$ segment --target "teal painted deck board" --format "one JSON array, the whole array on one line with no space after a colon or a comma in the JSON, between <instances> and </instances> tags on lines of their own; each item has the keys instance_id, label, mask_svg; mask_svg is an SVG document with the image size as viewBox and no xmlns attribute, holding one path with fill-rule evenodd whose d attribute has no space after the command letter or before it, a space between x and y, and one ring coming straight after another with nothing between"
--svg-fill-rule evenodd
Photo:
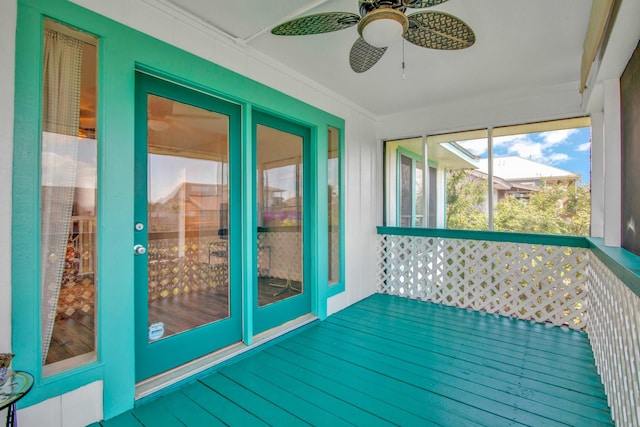
<instances>
[{"instance_id":1,"label":"teal painted deck board","mask_svg":"<svg viewBox=\"0 0 640 427\"><path fill-rule=\"evenodd\" d=\"M309 424L316 426L346 426L350 424L332 413L330 408L321 408L309 402L302 396L297 396L289 391L286 384L276 384L255 376L247 370L242 368L242 361L238 364L224 369L221 373L226 376L249 387L255 392L280 404L284 408L288 411L295 412L300 418L305 420Z\"/></svg>"},{"instance_id":2,"label":"teal painted deck board","mask_svg":"<svg viewBox=\"0 0 640 427\"><path fill-rule=\"evenodd\" d=\"M407 306L401 302L402 298L397 297L390 301L386 301L386 306L376 304L371 300L358 305L374 311L383 312L390 316L405 318L416 316L416 321L424 323L428 319L447 323L453 326L460 326L473 324L477 329L482 330L487 326L487 321L491 321L489 328L494 326L494 319L498 319L502 323L510 325L510 327L495 331L503 341L514 341L519 342L520 332L524 330L529 334L533 343L547 344L552 341L564 346L577 347L590 352L589 340L585 340L583 332L550 327L545 324L525 322L508 317L469 311L453 307L434 304L433 309L425 313L411 304ZM465 315L465 312L471 312L471 316ZM557 351L551 348L552 352Z\"/></svg>"},{"instance_id":3,"label":"teal painted deck board","mask_svg":"<svg viewBox=\"0 0 640 427\"><path fill-rule=\"evenodd\" d=\"M308 401L322 408L331 408L331 412L348 422L358 425L377 426L385 426L392 425L392 421L397 413L397 408L391 406L382 401L377 400L367 396L363 397L349 387L340 387L332 380L316 374L297 365L289 357L296 354L281 355L283 353L273 355L267 350L241 366L253 374L263 378L276 370L278 374L273 377L274 381L285 384L287 389L298 396L307 397ZM381 407L387 409L384 405L388 406L388 417L380 417L374 414ZM418 419L421 424L428 423L426 419ZM365 409L359 408L358 403L364 403ZM270 367L269 371L263 368ZM324 390L329 390L331 394Z\"/></svg>"},{"instance_id":4,"label":"teal painted deck board","mask_svg":"<svg viewBox=\"0 0 640 427\"><path fill-rule=\"evenodd\" d=\"M183 424L177 419L162 405L155 402L135 408L132 411L133 415L137 418L142 425L158 427L173 427L181 425Z\"/></svg>"},{"instance_id":5,"label":"teal painted deck board","mask_svg":"<svg viewBox=\"0 0 640 427\"><path fill-rule=\"evenodd\" d=\"M430 425L432 420L427 416L416 406L405 405L393 398L398 396L390 392L390 387L383 387L373 372L368 372L363 375L357 376L351 368L343 369L335 364L324 360L328 358L318 352L306 347L284 343L284 345L269 349L266 353L295 367L295 371L303 374L305 378L309 378L316 387L320 387L338 398L390 422L397 422L399 411L403 412L403 425ZM417 405L424 403L407 394L407 400Z\"/></svg>"},{"instance_id":6,"label":"teal painted deck board","mask_svg":"<svg viewBox=\"0 0 640 427\"><path fill-rule=\"evenodd\" d=\"M500 317L385 295L374 295L314 325L286 336L277 342L161 397L150 401L121 416L100 424L107 427L155 427L153 415L160 414L178 425L215 425L220 422L232 426L286 425L315 425L333 427L344 425L383 426L387 425L502 426L529 425L613 425L586 334Z\"/></svg>"},{"instance_id":7,"label":"teal painted deck board","mask_svg":"<svg viewBox=\"0 0 640 427\"><path fill-rule=\"evenodd\" d=\"M467 348L485 348L488 344L497 353L508 358L519 357L518 349L522 344L522 335L525 331L520 332L520 344L515 340L507 341L492 332L503 327L496 323L490 328L485 326L484 330L474 328L472 324L467 327L454 326L437 321L429 320L422 322L399 319L391 321L379 321L376 316L380 316L380 313L367 312L368 316L358 316L352 312L344 315L337 315L329 320L333 322L348 321L360 319L364 322L371 322L402 334L411 335L416 339L425 339L446 337L463 340ZM538 358L543 361L553 358L565 369L580 371L587 369L595 370L592 353L577 347L566 346L559 355L557 346L554 352L545 352L533 347L540 344L531 341L529 334L526 335L529 348L528 354L529 358ZM553 346L557 344L556 340L544 345ZM565 356L568 352L573 356L570 360ZM486 321L494 320L499 323L502 320L490 319Z\"/></svg>"},{"instance_id":8,"label":"teal painted deck board","mask_svg":"<svg viewBox=\"0 0 640 427\"><path fill-rule=\"evenodd\" d=\"M223 396L229 400L236 402L257 417L266 423L272 425L276 424L286 426L299 425L303 420L284 410L274 402L268 400L226 377L224 374L214 374L199 380L204 384Z\"/></svg>"},{"instance_id":9,"label":"teal painted deck board","mask_svg":"<svg viewBox=\"0 0 640 427\"><path fill-rule=\"evenodd\" d=\"M477 335L468 333L463 334L450 331L443 332L439 326L437 332L431 332L434 327L425 326L418 330L410 323L401 324L393 323L396 328L385 328L388 324L378 322L374 317L358 318L351 315L332 318L326 324L331 324L348 326L357 330L358 325L366 333L392 340L397 339L409 342L420 343L421 348L427 349L432 348L435 353L449 357L453 355L473 363L492 364L501 372L520 373L523 369L521 347L511 346L507 354L498 341L487 338L479 340ZM562 358L552 355L545 357L539 357L538 353L532 354L533 350L528 346L526 356L528 377L536 378L544 382L544 378L556 385L557 380L555 376L548 378L549 363L554 370L563 370L563 385L571 387L569 380L594 387L594 391L599 397L602 393L602 386L599 380L594 364L585 366L576 362L572 364L574 357L573 351L570 358L565 353ZM490 360L486 361L486 348L491 348L492 355ZM447 341L447 346L440 346L443 341Z\"/></svg>"},{"instance_id":10,"label":"teal painted deck board","mask_svg":"<svg viewBox=\"0 0 640 427\"><path fill-rule=\"evenodd\" d=\"M119 415L115 417L105 421L101 421L100 424L103 427L139 427L143 426L133 415L130 411Z\"/></svg>"},{"instance_id":11,"label":"teal painted deck board","mask_svg":"<svg viewBox=\"0 0 640 427\"><path fill-rule=\"evenodd\" d=\"M549 412L549 408L543 408L535 402L511 398L506 394L489 387L473 384L434 372L404 361L389 357L375 351L355 345L347 340L340 342L338 347L332 348L332 339L322 335L320 331L315 330L312 339L317 340L316 348L330 348L332 354L340 350L340 356L356 364L379 373L392 372L396 379L419 388L427 389L447 398L461 402L468 402L469 405L494 414L498 417L528 425L545 425L552 424L552 419L537 414L541 411ZM564 414L559 412L558 417L564 418ZM539 412L533 412L534 408Z\"/></svg>"},{"instance_id":12,"label":"teal painted deck board","mask_svg":"<svg viewBox=\"0 0 640 427\"><path fill-rule=\"evenodd\" d=\"M289 341L281 346L268 350L277 354L287 351L294 355L298 355L303 364L308 360L307 366L320 375L324 374L333 378L334 383L348 387L369 396L372 401L376 401L380 398L386 399L388 403L383 405L392 405L395 412L394 420L403 424L413 415L426 418L431 421L443 425L464 425L472 421L479 423L485 419L487 425L501 425L496 417L482 410L464 405L442 396L398 380L389 376L377 373L334 356L330 353L324 353L311 347L305 347L299 344ZM348 399L352 400L353 396L347 395ZM305 353L294 353L301 350Z\"/></svg>"},{"instance_id":13,"label":"teal painted deck board","mask_svg":"<svg viewBox=\"0 0 640 427\"><path fill-rule=\"evenodd\" d=\"M156 404L163 406L178 420L187 426L207 426L209 427L224 426L224 423L203 408L181 393L177 392L156 400Z\"/></svg>"},{"instance_id":14,"label":"teal painted deck board","mask_svg":"<svg viewBox=\"0 0 640 427\"><path fill-rule=\"evenodd\" d=\"M182 391L187 397L202 407L228 425L240 425L263 426L269 425L245 410L236 403L225 398L213 390L199 382L193 384L187 385Z\"/></svg>"},{"instance_id":15,"label":"teal painted deck board","mask_svg":"<svg viewBox=\"0 0 640 427\"><path fill-rule=\"evenodd\" d=\"M493 384L500 384L499 389L485 390L480 394L487 395L491 398L516 406L521 406L521 400L528 400L533 411L546 409L539 404L546 405L547 412L555 418L562 419L566 411L579 415L592 408L582 403L587 396L580 394L570 395L565 392L563 399L553 398L552 391L561 392L556 387L555 391L544 383L532 384L536 387L522 387L523 376L514 376L506 379L498 369L488 369L480 364L472 364L456 358L456 356L444 357L416 346L394 343L393 338L383 339L378 337L372 338L371 334L360 333L354 331L349 334L351 340L342 343L342 349L352 345L372 353L377 351L379 360L385 360L379 356L386 357L389 362L397 360L407 369L410 365L418 372L429 371L428 377L461 389L475 392L476 387L488 387L493 388ZM601 412L595 412L597 421L607 420L606 401L592 401ZM334 336L341 330L328 323L324 325L328 331L327 338ZM500 378L500 382L494 381Z\"/></svg>"},{"instance_id":16,"label":"teal painted deck board","mask_svg":"<svg viewBox=\"0 0 640 427\"><path fill-rule=\"evenodd\" d=\"M584 333L576 331L565 331L561 329L509 318L473 312L469 315L461 315L466 311L452 307L440 307L436 305L433 311L421 317L414 318L417 325L430 325L434 323L455 331L466 332L471 328L479 332L485 332L489 329L500 342L515 344L521 343L521 333L526 331L532 345L547 345L554 342L558 347L547 348L551 353L561 353L565 350L580 351L585 353L576 355L589 362L590 348L587 341L583 338ZM383 314L393 319L408 319L415 315L415 311L409 311L397 313L394 307L385 308L379 307L369 307L365 305L358 305L362 309L369 308L373 313ZM501 328L496 324L503 324L505 328ZM544 347L539 350L543 352Z\"/></svg>"},{"instance_id":17,"label":"teal painted deck board","mask_svg":"<svg viewBox=\"0 0 640 427\"><path fill-rule=\"evenodd\" d=\"M391 317L406 319L411 319L424 324L427 320L438 321L453 327L467 326L472 325L475 329L482 330L486 325L487 321L491 321L492 329L494 323L492 319L496 319L495 315L476 312L472 312L454 307L439 305L431 303L434 307L426 312L413 304L406 304L406 299L399 297L389 297L385 295L376 295L370 299L358 303L355 307L381 313ZM522 321L498 315L499 322L510 325L510 327L495 331L502 341L520 343L520 331L526 330L530 337L532 343L546 345L552 342L565 347L580 348L590 353L591 349L588 341L584 337L584 333L572 330L566 331L560 328L550 327L544 324ZM555 347L547 349L552 353L558 351Z\"/></svg>"},{"instance_id":18,"label":"teal painted deck board","mask_svg":"<svg viewBox=\"0 0 640 427\"><path fill-rule=\"evenodd\" d=\"M606 400L599 395L593 396L562 387L552 383L544 382L524 376L525 372L515 373L500 369L500 363L486 363L486 351L484 359L478 358L474 359L460 351L448 349L449 345L444 349L438 344L434 344L439 347L433 350L420 346L418 355L429 361L428 368L445 374L454 376L478 383L490 383L493 379L503 389L515 394L523 394L536 401L552 405L562 405L566 410L568 405L580 413L584 406L607 410ZM451 361L456 360L455 367Z\"/></svg>"}]
</instances>

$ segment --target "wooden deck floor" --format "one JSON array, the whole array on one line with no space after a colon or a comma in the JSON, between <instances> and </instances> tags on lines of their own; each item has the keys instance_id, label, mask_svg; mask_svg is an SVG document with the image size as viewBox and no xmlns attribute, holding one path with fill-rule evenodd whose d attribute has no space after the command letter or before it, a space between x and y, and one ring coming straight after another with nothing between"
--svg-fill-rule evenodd
<instances>
[{"instance_id":1,"label":"wooden deck floor","mask_svg":"<svg viewBox=\"0 0 640 427\"><path fill-rule=\"evenodd\" d=\"M514 425L544 426L551 425L589 426L613 425L604 393L586 334L542 325L384 295L375 295L357 304L234 363L108 421L103 421L100 426L210 426L309 425L320 426L437 425L456 426L479 425L491 426Z\"/></svg>"}]
</instances>

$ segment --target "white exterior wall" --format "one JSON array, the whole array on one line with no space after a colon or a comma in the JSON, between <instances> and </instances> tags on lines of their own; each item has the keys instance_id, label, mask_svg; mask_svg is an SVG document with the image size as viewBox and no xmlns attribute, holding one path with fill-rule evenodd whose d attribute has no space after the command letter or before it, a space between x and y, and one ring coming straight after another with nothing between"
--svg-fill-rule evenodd
<instances>
[{"instance_id":1,"label":"white exterior wall","mask_svg":"<svg viewBox=\"0 0 640 427\"><path fill-rule=\"evenodd\" d=\"M604 82L604 204L606 208L604 212L604 245L620 247L621 242L621 129L620 92L620 79L611 79Z\"/></svg>"},{"instance_id":2,"label":"white exterior wall","mask_svg":"<svg viewBox=\"0 0 640 427\"><path fill-rule=\"evenodd\" d=\"M592 135L591 154L591 166L592 176L604 176L604 116L601 110L591 114ZM604 236L604 214L605 210L604 189L604 182L601 180L595 180L591 179L590 183L591 191L591 236L601 238Z\"/></svg>"},{"instance_id":3,"label":"white exterior wall","mask_svg":"<svg viewBox=\"0 0 640 427\"><path fill-rule=\"evenodd\" d=\"M350 139L349 123L355 123L347 117L347 139L345 169L346 192L345 197L346 206L345 279L346 287L344 292L328 300L328 314L330 315L376 292L376 272L374 267L377 257L377 237L376 226L382 224L382 146L381 142L375 142L375 126L369 126L361 118Z\"/></svg>"},{"instance_id":4,"label":"white exterior wall","mask_svg":"<svg viewBox=\"0 0 640 427\"><path fill-rule=\"evenodd\" d=\"M96 381L65 394L52 398L40 403L18 411L18 419L20 427L83 427L94 422L102 420L103 416L102 405L102 381Z\"/></svg>"}]
</instances>

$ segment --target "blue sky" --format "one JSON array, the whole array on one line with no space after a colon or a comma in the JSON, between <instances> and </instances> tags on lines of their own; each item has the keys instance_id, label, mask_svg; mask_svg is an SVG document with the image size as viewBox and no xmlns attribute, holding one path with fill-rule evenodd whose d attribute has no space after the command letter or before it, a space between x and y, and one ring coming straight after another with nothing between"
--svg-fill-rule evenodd
<instances>
[{"instance_id":1,"label":"blue sky","mask_svg":"<svg viewBox=\"0 0 640 427\"><path fill-rule=\"evenodd\" d=\"M513 156L518 156L569 171L580 175L582 184L590 183L590 161L591 131L589 127L552 131L518 135L514 135L494 138L494 157ZM486 140L458 141L458 143L470 152L483 158L487 158L487 145Z\"/></svg>"}]
</instances>

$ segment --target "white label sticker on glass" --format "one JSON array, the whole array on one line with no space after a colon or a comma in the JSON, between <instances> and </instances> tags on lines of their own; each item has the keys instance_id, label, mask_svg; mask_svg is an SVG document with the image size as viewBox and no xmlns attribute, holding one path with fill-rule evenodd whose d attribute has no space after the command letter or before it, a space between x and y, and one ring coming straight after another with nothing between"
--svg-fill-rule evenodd
<instances>
[{"instance_id":1,"label":"white label sticker on glass","mask_svg":"<svg viewBox=\"0 0 640 427\"><path fill-rule=\"evenodd\" d=\"M164 323L162 322L158 322L151 324L149 327L149 339L150 341L154 341L160 339L164 334Z\"/></svg>"}]
</instances>

